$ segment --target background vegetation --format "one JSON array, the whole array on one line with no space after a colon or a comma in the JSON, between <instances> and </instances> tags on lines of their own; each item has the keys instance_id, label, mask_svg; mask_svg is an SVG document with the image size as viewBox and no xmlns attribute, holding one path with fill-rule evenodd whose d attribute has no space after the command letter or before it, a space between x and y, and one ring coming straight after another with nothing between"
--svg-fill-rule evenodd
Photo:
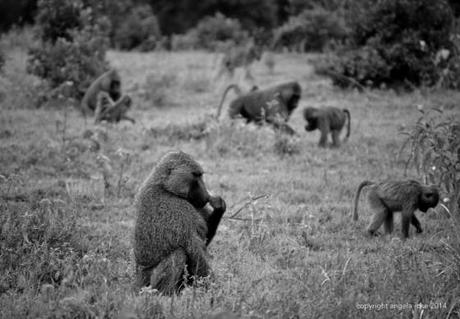
<instances>
[{"instance_id":1,"label":"background vegetation","mask_svg":"<svg viewBox=\"0 0 460 319\"><path fill-rule=\"evenodd\" d=\"M206 318L224 310L242 318L460 318L460 241L459 234L460 144L460 93L456 91L459 67L456 22L459 7L453 2L416 0L348 1L325 0L259 1L124 1L44 0L0 2L0 27L4 30L0 43L0 318ZM179 296L169 299L147 289L139 294L131 289L133 278L132 234L135 215L132 204L138 186L160 157L170 149L181 149L193 155L205 168L207 187L227 200L228 210L209 251L215 278L208 289L188 288ZM300 83L304 92L299 106L289 122L301 136L293 137L275 134L271 128L222 121L217 124L212 118L224 87L238 78L213 81L223 52L253 39L267 51L263 60L253 65L253 74L259 88L294 79ZM371 211L363 198L360 204L360 221L351 222L351 203L357 185L364 179L376 180L407 177L441 186L443 204L425 214L418 213L425 231L402 243L398 233L370 239L364 235ZM133 97L135 125L128 123L95 125L73 108L92 79L111 66L121 73L124 92ZM352 116L352 138L338 150L317 148L318 134L303 131L302 107L330 105L350 109ZM356 87L360 90L343 90L337 87ZM11 27L34 22L32 27ZM39 108L45 100L54 104Z\"/></svg>"}]
</instances>

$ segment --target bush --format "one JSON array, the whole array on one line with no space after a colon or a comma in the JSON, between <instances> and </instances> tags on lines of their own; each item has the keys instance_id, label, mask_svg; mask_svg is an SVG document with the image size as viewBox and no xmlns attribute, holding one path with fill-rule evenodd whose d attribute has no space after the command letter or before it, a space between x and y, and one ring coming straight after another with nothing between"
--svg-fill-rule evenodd
<instances>
[{"instance_id":1,"label":"bush","mask_svg":"<svg viewBox=\"0 0 460 319\"><path fill-rule=\"evenodd\" d=\"M285 47L299 51L322 51L328 42L332 40L342 41L347 36L348 32L344 19L333 12L327 11L324 9L318 8L311 10L306 10L297 16L292 17L282 26L275 30L274 35L274 47L279 49Z\"/></svg>"},{"instance_id":2,"label":"bush","mask_svg":"<svg viewBox=\"0 0 460 319\"><path fill-rule=\"evenodd\" d=\"M196 27L188 31L185 35L179 36L175 36L173 39L173 49L202 49L215 50L229 43L234 44L239 44L244 42L248 37L247 32L243 30L238 20L228 18L218 12L215 16L207 17L200 21Z\"/></svg>"},{"instance_id":3,"label":"bush","mask_svg":"<svg viewBox=\"0 0 460 319\"><path fill-rule=\"evenodd\" d=\"M121 49L128 50L138 48L143 51L147 51L155 49L156 43L161 38L161 34L157 19L153 13L149 5L142 5L134 8L121 23L121 25L115 30L114 41L115 46Z\"/></svg>"},{"instance_id":4,"label":"bush","mask_svg":"<svg viewBox=\"0 0 460 319\"><path fill-rule=\"evenodd\" d=\"M39 6L38 33L41 37L41 43L37 46L30 49L27 71L44 79L48 82L51 89L55 89L66 83L71 83L74 89L70 91L70 97L81 99L85 90L90 84L93 79L105 71L108 67L105 61L105 55L108 44L107 34L109 29L108 19L95 17L90 9L84 9L80 0L65 1L55 0L41 0ZM78 22L66 23L61 27L61 13L66 13L73 12L72 19L77 18Z\"/></svg>"},{"instance_id":5,"label":"bush","mask_svg":"<svg viewBox=\"0 0 460 319\"><path fill-rule=\"evenodd\" d=\"M404 132L408 137L404 145L409 147L410 154L406 164L414 164L418 172L423 174L426 181L433 184L440 185L443 191L448 194L449 200L447 204L451 212L460 213L460 122L458 118L446 118L440 111L434 110L429 112L425 112L421 110L422 115L414 126L408 132Z\"/></svg>"},{"instance_id":6,"label":"bush","mask_svg":"<svg viewBox=\"0 0 460 319\"><path fill-rule=\"evenodd\" d=\"M0 71L2 70L5 63L5 57L3 51L0 50Z\"/></svg>"},{"instance_id":7,"label":"bush","mask_svg":"<svg viewBox=\"0 0 460 319\"><path fill-rule=\"evenodd\" d=\"M330 70L335 83L341 85L349 86L353 81L341 82L338 78L342 76L349 77L356 81L360 84L377 87L383 84L391 86L402 84L406 86L433 85L439 81L441 72L446 63L437 64L436 57L441 50L453 51L453 44L450 38L450 34L453 18L451 9L446 1L416 0L382 0L370 6L359 14L357 13L352 29L353 46L349 52L343 54L330 65L326 65L323 69ZM339 73L335 78L333 73Z\"/></svg>"}]
</instances>

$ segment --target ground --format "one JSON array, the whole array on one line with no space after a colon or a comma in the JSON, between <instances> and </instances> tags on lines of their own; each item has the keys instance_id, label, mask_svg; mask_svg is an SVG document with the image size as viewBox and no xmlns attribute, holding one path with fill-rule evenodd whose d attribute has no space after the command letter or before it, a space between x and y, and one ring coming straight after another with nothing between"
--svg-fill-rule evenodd
<instances>
[{"instance_id":1,"label":"ground","mask_svg":"<svg viewBox=\"0 0 460 319\"><path fill-rule=\"evenodd\" d=\"M223 115L218 124L212 118L229 78L213 81L219 56L203 52L178 52L132 53L109 52L108 60L122 75L124 92L133 96L134 106L130 114L138 123L96 124L63 101L61 105L36 109L17 86L0 99L0 208L1 233L0 273L0 318L201 318L223 311L247 318L460 318L460 249L457 222L440 209L418 214L425 232L417 235L412 227L409 240L401 241L399 222L394 234L370 238L364 232L370 217L369 207L362 195L359 222L352 222L352 201L358 184L364 179L421 178L413 168L405 169L407 154L401 151L405 137L400 132L413 126L420 115L418 108L440 107L446 116L459 116L459 92L422 89L409 93L396 93L392 91L343 91L333 87L328 79L314 75L311 55L276 54L274 71L270 71L263 61L253 65L252 74L260 88L295 79L301 84L303 92L299 107L292 115L290 123L300 136L292 138L275 134L271 128L232 123ZM133 280L132 238L135 213L132 204L137 188L165 152L178 149L188 152L204 167L206 183L211 192L224 197L228 208L209 251L214 275L207 288L189 288L174 298L160 296L148 289L137 295L131 288ZM350 139L338 149L318 149L319 132L305 132L302 110L305 106L327 106L349 108L352 118ZM26 54L12 50L3 77L13 82L30 81L24 70Z\"/></svg>"}]
</instances>

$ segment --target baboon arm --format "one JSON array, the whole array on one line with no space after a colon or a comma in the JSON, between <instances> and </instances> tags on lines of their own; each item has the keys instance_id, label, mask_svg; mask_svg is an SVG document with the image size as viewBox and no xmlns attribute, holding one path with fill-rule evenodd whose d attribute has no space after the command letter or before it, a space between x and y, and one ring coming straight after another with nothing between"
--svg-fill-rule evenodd
<instances>
[{"instance_id":1,"label":"baboon arm","mask_svg":"<svg viewBox=\"0 0 460 319\"><path fill-rule=\"evenodd\" d=\"M206 245L209 245L216 233L219 224L224 213L226 209L225 201L219 197L213 197L210 204L214 209L212 210L207 207L201 208L200 213L203 217L207 225Z\"/></svg>"},{"instance_id":2,"label":"baboon arm","mask_svg":"<svg viewBox=\"0 0 460 319\"><path fill-rule=\"evenodd\" d=\"M415 215L416 214L414 214L411 219L411 223L416 229L417 233L421 233L423 232L420 221L418 219Z\"/></svg>"},{"instance_id":3,"label":"baboon arm","mask_svg":"<svg viewBox=\"0 0 460 319\"><path fill-rule=\"evenodd\" d=\"M318 129L320 130L321 134L321 136L319 141L319 145L321 146L325 146L327 142L327 136L330 130L329 123L327 120L323 119L319 119L318 122Z\"/></svg>"}]
</instances>

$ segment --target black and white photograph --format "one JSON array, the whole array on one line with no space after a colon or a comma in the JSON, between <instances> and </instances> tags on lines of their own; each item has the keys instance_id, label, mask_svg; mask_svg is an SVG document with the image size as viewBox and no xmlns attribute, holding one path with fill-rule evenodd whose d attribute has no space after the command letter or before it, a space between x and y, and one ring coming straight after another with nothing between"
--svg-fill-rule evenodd
<instances>
[{"instance_id":1,"label":"black and white photograph","mask_svg":"<svg viewBox=\"0 0 460 319\"><path fill-rule=\"evenodd\" d=\"M363 318L460 319L460 1L453 0L0 0L0 319L328 319Z\"/></svg>"}]
</instances>

